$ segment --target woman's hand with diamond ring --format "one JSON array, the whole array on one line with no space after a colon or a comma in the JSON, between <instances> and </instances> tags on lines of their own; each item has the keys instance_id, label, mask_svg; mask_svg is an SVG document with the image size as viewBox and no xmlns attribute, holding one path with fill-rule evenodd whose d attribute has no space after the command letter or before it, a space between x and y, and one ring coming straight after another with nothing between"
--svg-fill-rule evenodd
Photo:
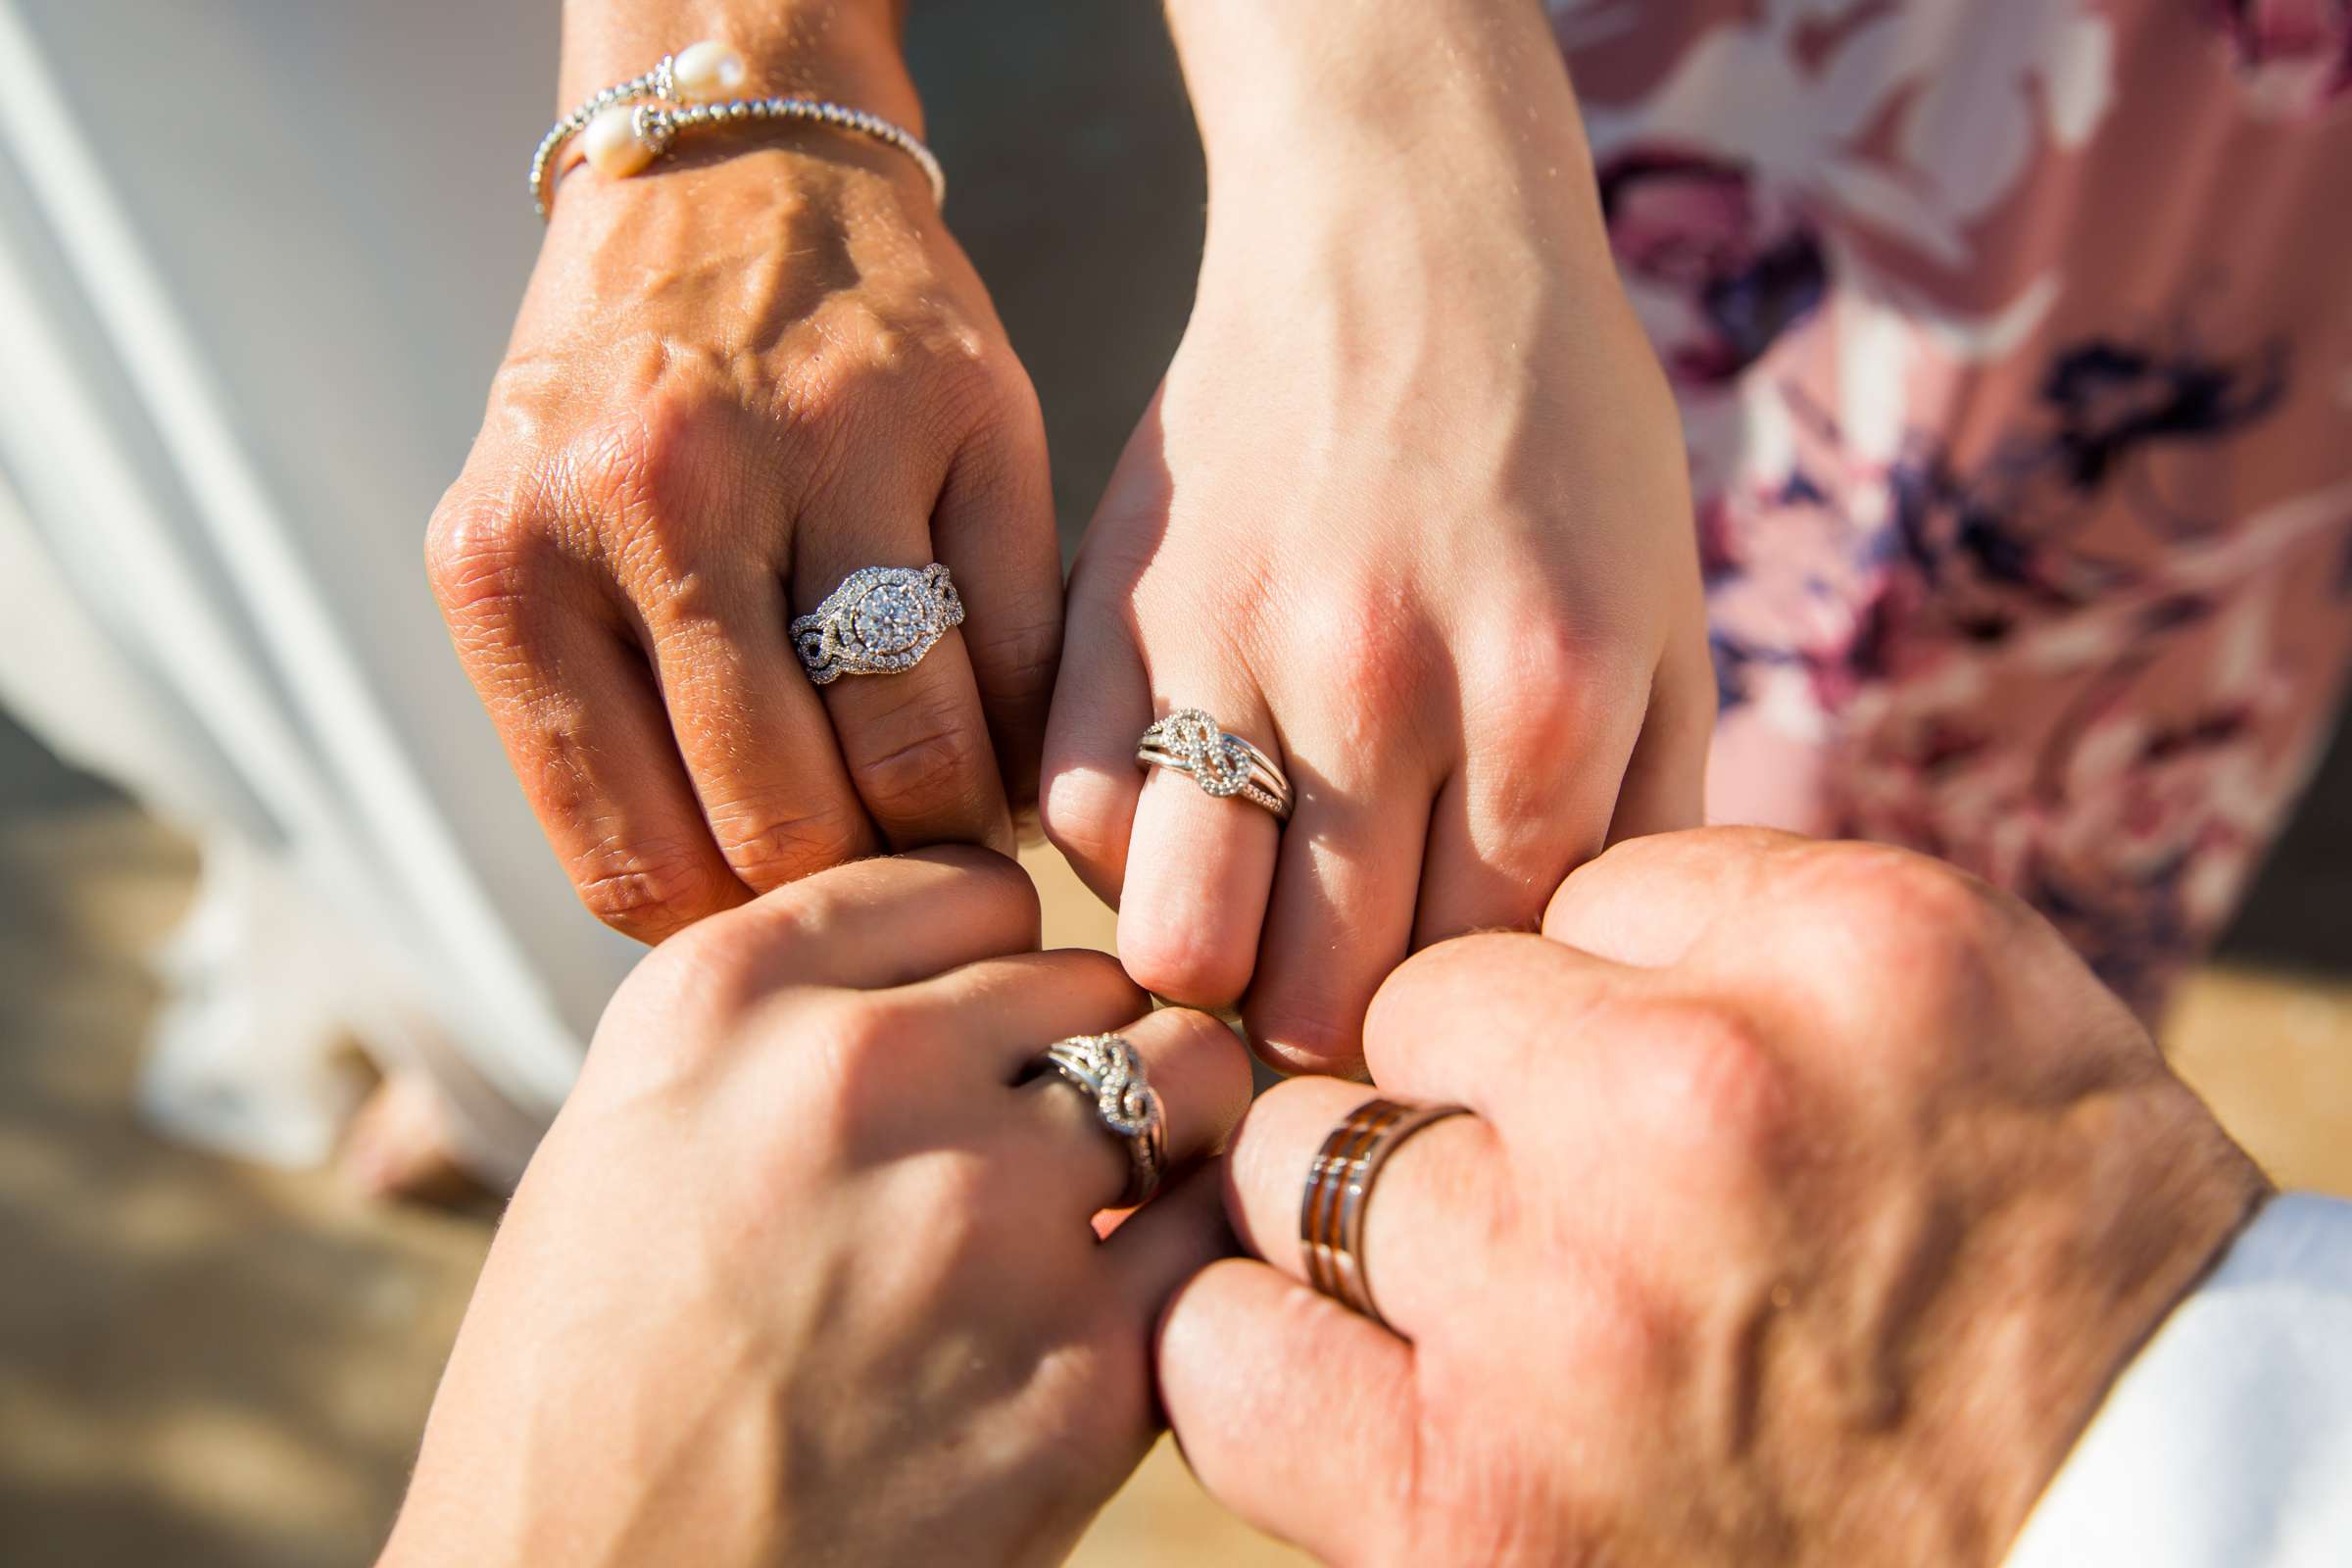
<instances>
[{"instance_id":1,"label":"woman's hand with diamond ring","mask_svg":"<svg viewBox=\"0 0 2352 1568\"><path fill-rule=\"evenodd\" d=\"M431 525L431 573L461 657L499 729L532 805L585 903L612 927L649 942L805 874L883 849L960 841L1010 849L1012 808L1031 797L1060 628L1060 577L1042 425L1034 397L978 278L945 228L918 169L893 150L818 129L689 151L626 181L576 173L558 186L549 235L473 455ZM944 563L969 620L909 625L887 586L861 607L870 632L920 661L815 684L788 630L860 568L920 568ZM785 43L762 55L755 29L737 37L761 83L820 87L911 125L920 123L887 5L837 7L822 63L779 22ZM573 91L624 69L602 62L574 72Z\"/></svg>"}]
</instances>

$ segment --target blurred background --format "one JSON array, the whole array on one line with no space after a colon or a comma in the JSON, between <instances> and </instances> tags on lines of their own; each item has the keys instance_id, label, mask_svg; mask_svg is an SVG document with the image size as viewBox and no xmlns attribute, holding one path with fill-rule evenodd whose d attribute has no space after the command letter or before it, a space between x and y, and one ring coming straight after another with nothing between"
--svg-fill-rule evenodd
<instances>
[{"instance_id":1,"label":"blurred background","mask_svg":"<svg viewBox=\"0 0 2352 1568\"><path fill-rule=\"evenodd\" d=\"M446 646L419 565L422 522L463 459L538 238L520 172L547 113L558 1L0 0L0 1561L48 1564L364 1564L391 1519L431 1390L487 1238L491 1211L368 1201L322 1165L375 1060L488 1073L480 1104L553 1102L574 1039L629 956L571 903ZM1045 403L1065 543L1075 536L1182 329L1200 240L1200 157L1154 7L924 0L911 56L956 189L949 215L986 278ZM2282 1182L2352 1192L2352 753L2339 743L2216 965L2190 985L2163 1030L2168 1053ZM1091 1536L1081 1562L1131 1564L1292 1561L1206 1503L1165 1448ZM1051 942L1106 944L1108 915L1042 854ZM496 1070L452 1060L449 1041L473 1031L515 1042ZM468 1132L486 1152L513 1138L488 1107ZM327 1026L362 1034L342 1052L317 1049Z\"/></svg>"}]
</instances>

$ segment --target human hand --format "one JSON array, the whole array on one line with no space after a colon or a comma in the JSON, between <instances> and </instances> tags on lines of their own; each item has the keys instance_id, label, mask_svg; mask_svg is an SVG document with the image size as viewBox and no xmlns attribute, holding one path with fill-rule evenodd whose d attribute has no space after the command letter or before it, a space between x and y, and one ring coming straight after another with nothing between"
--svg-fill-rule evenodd
<instances>
[{"instance_id":1,"label":"human hand","mask_svg":"<svg viewBox=\"0 0 2352 1568\"><path fill-rule=\"evenodd\" d=\"M1251 1108L1230 1151L1229 1203L1256 1261L1216 1263L1171 1303L1158 1351L1163 1399L1203 1483L1250 1520L1337 1563L1994 1563L2122 1367L2265 1195L2260 1175L2164 1063L2131 1014L2025 906L1931 860L1893 851L1726 829L1624 844L1566 880L1539 936L1467 937L1416 956L1381 992L1366 1029L1370 1066L1387 1095L1472 1107L1400 1145L1369 1200L1361 1253L1390 1332L1299 1285L1298 1224L1309 1159L1366 1089L1318 1077L1283 1084Z\"/></svg>"},{"instance_id":2,"label":"human hand","mask_svg":"<svg viewBox=\"0 0 2352 1568\"><path fill-rule=\"evenodd\" d=\"M1060 572L1038 407L978 278L942 223L920 171L900 153L837 131L768 128L753 143L702 137L634 179L575 172L558 185L550 229L474 452L430 528L431 575L463 662L496 722L534 809L586 905L609 924L647 943L801 875L876 850L958 840L1010 849L1010 803L1030 798L1059 632ZM893 0L760 0L728 24L759 89L809 91L920 124L897 46ZM786 630L857 567L950 566L969 614L908 672L810 684ZM699 34L645 20L663 6L574 3L574 13L627 12L631 27L574 16L569 97L637 73Z\"/></svg>"},{"instance_id":3,"label":"human hand","mask_svg":"<svg viewBox=\"0 0 2352 1568\"><path fill-rule=\"evenodd\" d=\"M1089 530L1070 586L1068 640L1048 736L1043 823L1092 888L1119 906L1118 953L1148 989L1200 1006L1239 999L1259 1052L1284 1066L1348 1070L1372 993L1412 948L1474 928L1532 927L1563 874L1618 837L1697 823L1714 695L1676 408L1616 280L1571 94L1539 9L1444 0L1351 0L1344 28L1321 6L1185 0L1170 7L1209 153L1211 215L1198 300L1182 345ZM1152 717L1198 707L1282 762L1299 798L1287 829L1253 805L1208 797L1179 772L1137 770L1136 739Z\"/></svg>"},{"instance_id":4,"label":"human hand","mask_svg":"<svg viewBox=\"0 0 2352 1568\"><path fill-rule=\"evenodd\" d=\"M1250 1092L1246 1054L1223 1026L1196 1011L1153 1011L1105 956L1037 952L1039 905L1019 868L982 851L946 849L836 868L696 926L644 960L606 1013L579 1084L527 1171L488 1258L435 1404L385 1564L820 1563L1056 1562L1153 1441L1148 1337L1167 1293L1230 1245L1209 1175L1165 1189L1099 1241L1089 1219L1121 1194L1129 1155L1083 1096L1053 1076L1014 1087L1026 1062L1055 1038L1120 1028L1141 1054L1163 1103L1171 1167L1203 1155L1237 1120Z\"/></svg>"}]
</instances>

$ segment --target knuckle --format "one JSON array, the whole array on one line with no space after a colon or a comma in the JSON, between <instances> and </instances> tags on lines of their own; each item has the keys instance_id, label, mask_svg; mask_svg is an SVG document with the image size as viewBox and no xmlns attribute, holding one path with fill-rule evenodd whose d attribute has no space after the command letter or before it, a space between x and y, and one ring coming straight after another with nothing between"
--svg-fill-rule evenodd
<instances>
[{"instance_id":1,"label":"knuckle","mask_svg":"<svg viewBox=\"0 0 2352 1568\"><path fill-rule=\"evenodd\" d=\"M823 347L800 357L780 385L774 415L804 452L831 462L878 423L887 422L901 437L919 436L940 447L1012 407L1003 363L982 335L943 309L881 310L865 299L843 298L827 310Z\"/></svg>"},{"instance_id":2,"label":"knuckle","mask_svg":"<svg viewBox=\"0 0 2352 1568\"><path fill-rule=\"evenodd\" d=\"M764 991L764 979L773 969L773 959L780 950L788 950L801 934L796 922L777 918L770 910L737 910L697 922L662 948L664 953L676 950L679 963L693 970L696 985L723 1010L740 1011Z\"/></svg>"},{"instance_id":3,"label":"knuckle","mask_svg":"<svg viewBox=\"0 0 2352 1568\"><path fill-rule=\"evenodd\" d=\"M508 503L484 497L451 495L437 510L426 531L425 556L428 580L445 615L453 621L495 618L504 608L522 598L542 563L554 554L554 544Z\"/></svg>"},{"instance_id":4,"label":"knuckle","mask_svg":"<svg viewBox=\"0 0 2352 1568\"><path fill-rule=\"evenodd\" d=\"M923 1028L904 1005L881 994L840 993L795 1021L807 1064L801 1080L810 1087L815 1103L808 1120L807 1135L843 1163L861 1167L878 1164L911 1152L925 1133L907 1114L906 1094L908 1082L924 1075Z\"/></svg>"},{"instance_id":5,"label":"knuckle","mask_svg":"<svg viewBox=\"0 0 2352 1568\"><path fill-rule=\"evenodd\" d=\"M850 762L860 796L876 816L891 821L930 820L976 821L993 768L993 757L987 740L953 692L915 697L880 726Z\"/></svg>"},{"instance_id":6,"label":"knuckle","mask_svg":"<svg viewBox=\"0 0 2352 1568\"><path fill-rule=\"evenodd\" d=\"M1004 1186L1000 1174L985 1157L966 1151L940 1152L938 1156L907 1160L894 1183L906 1205L903 1211L924 1215L925 1245L934 1249L939 1272L950 1277L968 1272L976 1262L986 1269L992 1261L1001 1262L1002 1253L987 1245L992 1236L992 1214L1003 1207Z\"/></svg>"},{"instance_id":7,"label":"knuckle","mask_svg":"<svg viewBox=\"0 0 2352 1568\"><path fill-rule=\"evenodd\" d=\"M662 1019L662 1027L642 1033L669 1044L683 1060L696 1057L696 1043L717 1050L771 989L773 969L770 960L779 944L779 935L762 922L721 915L679 931L642 960L630 983L642 993L637 1001L648 1016Z\"/></svg>"},{"instance_id":8,"label":"knuckle","mask_svg":"<svg viewBox=\"0 0 2352 1568\"><path fill-rule=\"evenodd\" d=\"M723 856L737 877L757 892L765 892L858 858L866 848L862 816L849 804L833 802L816 804L743 806L712 812L712 827Z\"/></svg>"},{"instance_id":9,"label":"knuckle","mask_svg":"<svg viewBox=\"0 0 2352 1568\"><path fill-rule=\"evenodd\" d=\"M1356 729L1342 739L1356 745L1373 745L1375 729L1393 723L1396 712L1411 711L1416 698L1442 675L1443 653L1439 638L1402 584L1348 579L1294 609L1284 619L1295 647L1311 648L1324 667L1348 669L1351 687L1361 696L1341 716Z\"/></svg>"},{"instance_id":10,"label":"knuckle","mask_svg":"<svg viewBox=\"0 0 2352 1568\"><path fill-rule=\"evenodd\" d=\"M640 846L619 856L598 856L575 871L574 887L583 905L605 925L640 941L654 943L732 904L724 878L693 854Z\"/></svg>"},{"instance_id":11,"label":"knuckle","mask_svg":"<svg viewBox=\"0 0 2352 1568\"><path fill-rule=\"evenodd\" d=\"M1743 1181L1771 1156L1785 1130L1794 1098L1787 1070L1759 1028L1743 1014L1715 1003L1668 1004L1647 1023L1641 1068L1643 1103L1649 1120L1667 1134L1684 1159L1735 1181Z\"/></svg>"},{"instance_id":12,"label":"knuckle","mask_svg":"<svg viewBox=\"0 0 2352 1568\"><path fill-rule=\"evenodd\" d=\"M1838 973L1863 975L1873 991L1898 990L1908 1008L1924 1016L1947 1016L1994 991L2000 952L2018 931L2017 909L1985 885L1945 864L1923 856L1880 846L1837 845L1821 847L1801 887L1810 941L1830 948Z\"/></svg>"},{"instance_id":13,"label":"knuckle","mask_svg":"<svg viewBox=\"0 0 2352 1568\"><path fill-rule=\"evenodd\" d=\"M1500 747L1515 759L1555 763L1563 749L1590 738L1602 720L1612 694L1625 687L1607 655L1549 615L1535 613L1519 618L1520 631L1481 674L1477 699Z\"/></svg>"},{"instance_id":14,"label":"knuckle","mask_svg":"<svg viewBox=\"0 0 2352 1568\"><path fill-rule=\"evenodd\" d=\"M658 389L640 398L627 410L589 426L566 449L564 467L573 504L610 535L620 558L662 580L687 576L721 531L739 525L728 501L745 493L752 455L741 426L740 413L700 390Z\"/></svg>"},{"instance_id":15,"label":"knuckle","mask_svg":"<svg viewBox=\"0 0 2352 1568\"><path fill-rule=\"evenodd\" d=\"M1036 417L1036 402L1025 375L1007 353L1001 357L970 333L950 329L927 333L921 372L922 394L935 410L943 425L969 430L1008 430L1016 417Z\"/></svg>"}]
</instances>

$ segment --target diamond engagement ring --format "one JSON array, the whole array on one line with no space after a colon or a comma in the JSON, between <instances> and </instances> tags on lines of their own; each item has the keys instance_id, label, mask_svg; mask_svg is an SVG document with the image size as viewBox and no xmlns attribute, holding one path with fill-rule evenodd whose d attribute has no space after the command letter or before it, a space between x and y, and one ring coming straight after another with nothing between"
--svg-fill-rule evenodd
<instances>
[{"instance_id":1,"label":"diamond engagement ring","mask_svg":"<svg viewBox=\"0 0 2352 1568\"><path fill-rule=\"evenodd\" d=\"M1034 1060L1031 1077L1051 1070L1089 1097L1106 1130L1127 1144L1131 1169L1126 1187L1114 1207L1132 1207L1148 1199L1159 1184L1165 1166L1165 1122L1160 1101L1148 1083L1141 1058L1126 1039L1115 1034L1074 1037L1051 1045Z\"/></svg>"},{"instance_id":2,"label":"diamond engagement ring","mask_svg":"<svg viewBox=\"0 0 2352 1568\"><path fill-rule=\"evenodd\" d=\"M1185 708L1155 721L1142 735L1135 755L1139 763L1147 768L1157 766L1188 773L1204 793L1218 798L1241 797L1287 822L1293 808L1295 792L1283 772L1264 752L1242 737L1223 732L1209 713Z\"/></svg>"},{"instance_id":3,"label":"diamond engagement ring","mask_svg":"<svg viewBox=\"0 0 2352 1568\"><path fill-rule=\"evenodd\" d=\"M924 567L867 567L852 573L810 613L796 617L788 627L799 657L814 685L827 685L844 674L890 674L911 669L950 628L963 623L964 609L945 564L933 564Z\"/></svg>"}]
</instances>

